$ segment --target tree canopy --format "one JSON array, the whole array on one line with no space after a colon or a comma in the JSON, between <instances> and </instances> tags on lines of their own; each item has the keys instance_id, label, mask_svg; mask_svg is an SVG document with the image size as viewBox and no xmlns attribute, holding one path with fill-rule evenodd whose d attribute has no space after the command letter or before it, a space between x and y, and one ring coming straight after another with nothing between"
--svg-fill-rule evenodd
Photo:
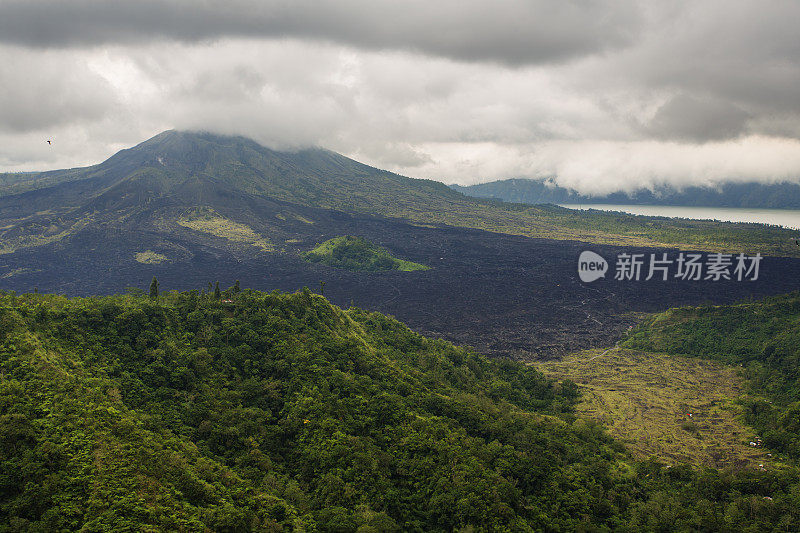
<instances>
[{"instance_id":1,"label":"tree canopy","mask_svg":"<svg viewBox=\"0 0 800 533\"><path fill-rule=\"evenodd\" d=\"M157 301L140 294L72 300L56 296L0 293L0 531L124 530L251 531L527 531L717 529L796 527L800 491L796 471L729 473L634 462L599 426L575 417L571 410L579 395L574 383L550 381L532 367L507 360L491 360L474 352L416 334L392 318L356 309L341 310L306 289L294 295L243 290L227 304L208 294L163 292Z\"/></svg>"}]
</instances>

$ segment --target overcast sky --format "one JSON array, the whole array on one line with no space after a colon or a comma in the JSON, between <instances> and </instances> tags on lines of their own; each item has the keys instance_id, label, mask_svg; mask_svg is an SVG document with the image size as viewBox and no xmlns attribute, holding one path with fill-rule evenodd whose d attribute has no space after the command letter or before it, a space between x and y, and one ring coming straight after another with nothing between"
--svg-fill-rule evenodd
<instances>
[{"instance_id":1,"label":"overcast sky","mask_svg":"<svg viewBox=\"0 0 800 533\"><path fill-rule=\"evenodd\" d=\"M800 2L793 0L747 1L489 0L362 0L230 0L223 2L192 0L0 0L0 170L38 170L89 165L166 129L197 129L248 136L277 149L319 145L404 175L468 184L502 178L557 176L559 183L590 193L663 184L714 183L725 180L800 181Z\"/></svg>"}]
</instances>

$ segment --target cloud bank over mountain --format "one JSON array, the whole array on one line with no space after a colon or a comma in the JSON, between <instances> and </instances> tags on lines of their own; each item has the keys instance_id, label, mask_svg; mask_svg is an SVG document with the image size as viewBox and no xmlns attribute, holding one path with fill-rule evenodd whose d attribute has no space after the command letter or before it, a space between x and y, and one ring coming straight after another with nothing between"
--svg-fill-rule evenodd
<instances>
[{"instance_id":1,"label":"cloud bank over mountain","mask_svg":"<svg viewBox=\"0 0 800 533\"><path fill-rule=\"evenodd\" d=\"M0 0L0 170L70 167L96 162L119 148L171 127L247 135L273 148L320 145L403 174L465 184L507 177L556 175L561 184L589 193L663 184L702 184L728 180L800 180L800 37L791 23L800 16L800 5L794 2L609 2L599 1L401 2L373 1L271 2L108 1Z\"/></svg>"}]
</instances>

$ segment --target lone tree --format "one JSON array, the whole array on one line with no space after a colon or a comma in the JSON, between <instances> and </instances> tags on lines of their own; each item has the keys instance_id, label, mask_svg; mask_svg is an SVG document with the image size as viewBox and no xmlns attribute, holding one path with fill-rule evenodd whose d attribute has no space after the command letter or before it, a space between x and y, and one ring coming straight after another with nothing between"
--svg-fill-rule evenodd
<instances>
[{"instance_id":1,"label":"lone tree","mask_svg":"<svg viewBox=\"0 0 800 533\"><path fill-rule=\"evenodd\" d=\"M149 295L151 299L157 299L159 294L159 285L157 280L155 276L154 276L151 282L149 289Z\"/></svg>"},{"instance_id":2,"label":"lone tree","mask_svg":"<svg viewBox=\"0 0 800 533\"><path fill-rule=\"evenodd\" d=\"M233 288L233 292L234 294L238 294L241 290L240 285L240 281L238 280L236 280L234 285Z\"/></svg>"},{"instance_id":3,"label":"lone tree","mask_svg":"<svg viewBox=\"0 0 800 533\"><path fill-rule=\"evenodd\" d=\"M326 282L325 282L321 280L320 283L320 293L323 297L324 295L324 291Z\"/></svg>"},{"instance_id":4,"label":"lone tree","mask_svg":"<svg viewBox=\"0 0 800 533\"><path fill-rule=\"evenodd\" d=\"M219 282L217 281L215 285L214 292L214 298L216 299L220 299L221 297L221 292L219 286Z\"/></svg>"}]
</instances>

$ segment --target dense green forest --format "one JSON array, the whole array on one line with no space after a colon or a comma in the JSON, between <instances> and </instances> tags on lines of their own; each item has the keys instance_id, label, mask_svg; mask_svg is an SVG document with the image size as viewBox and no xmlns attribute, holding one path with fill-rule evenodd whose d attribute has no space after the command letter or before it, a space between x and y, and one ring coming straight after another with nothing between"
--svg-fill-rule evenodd
<instances>
[{"instance_id":1,"label":"dense green forest","mask_svg":"<svg viewBox=\"0 0 800 533\"><path fill-rule=\"evenodd\" d=\"M154 282L150 297L140 292L115 297L71 299L51 295L0 293L0 531L538 531L797 530L800 526L800 486L796 470L722 472L635 462L599 427L573 415L579 391L571 382L553 382L528 365L485 357L442 341L421 337L390 317L357 309L341 310L306 289L294 295L233 289L212 293L160 293Z\"/></svg>"},{"instance_id":2,"label":"dense green forest","mask_svg":"<svg viewBox=\"0 0 800 533\"><path fill-rule=\"evenodd\" d=\"M356 271L382 271L399 270L404 271L427 270L425 265L393 257L387 250L360 237L354 236L340 236L323 242L310 251L303 254L303 258L310 262Z\"/></svg>"},{"instance_id":3,"label":"dense green forest","mask_svg":"<svg viewBox=\"0 0 800 533\"><path fill-rule=\"evenodd\" d=\"M752 395L744 400L747 422L761 432L765 445L785 453L795 460L800 459L800 291L791 294L735 305L690 307L673 309L653 317L640 326L622 345L630 348L715 359L743 367Z\"/></svg>"}]
</instances>

